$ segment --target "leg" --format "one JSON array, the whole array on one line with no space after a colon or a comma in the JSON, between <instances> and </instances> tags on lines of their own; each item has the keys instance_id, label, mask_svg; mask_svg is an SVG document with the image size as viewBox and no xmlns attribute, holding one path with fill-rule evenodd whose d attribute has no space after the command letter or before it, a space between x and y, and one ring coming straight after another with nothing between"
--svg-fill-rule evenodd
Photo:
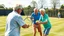
<instances>
[{"instance_id":1,"label":"leg","mask_svg":"<svg viewBox=\"0 0 64 36\"><path fill-rule=\"evenodd\" d=\"M40 36L42 36L42 32L41 27L42 26L38 25L38 29L37 27L39 34L40 32Z\"/></svg>"},{"instance_id":2,"label":"leg","mask_svg":"<svg viewBox=\"0 0 64 36\"><path fill-rule=\"evenodd\" d=\"M44 31L43 36L47 36L49 34L50 28L46 28Z\"/></svg>"},{"instance_id":3,"label":"leg","mask_svg":"<svg viewBox=\"0 0 64 36\"><path fill-rule=\"evenodd\" d=\"M48 36L45 34L43 34L43 36Z\"/></svg>"},{"instance_id":4,"label":"leg","mask_svg":"<svg viewBox=\"0 0 64 36\"><path fill-rule=\"evenodd\" d=\"M43 36L47 36L46 33L47 30L45 28L43 35Z\"/></svg>"},{"instance_id":5,"label":"leg","mask_svg":"<svg viewBox=\"0 0 64 36\"><path fill-rule=\"evenodd\" d=\"M34 23L34 36L36 36L36 25Z\"/></svg>"}]
</instances>

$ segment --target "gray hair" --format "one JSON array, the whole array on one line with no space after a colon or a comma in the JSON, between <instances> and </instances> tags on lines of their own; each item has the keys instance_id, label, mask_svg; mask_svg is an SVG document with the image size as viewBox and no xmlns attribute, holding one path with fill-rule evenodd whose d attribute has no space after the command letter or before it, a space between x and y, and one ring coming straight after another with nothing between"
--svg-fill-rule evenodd
<instances>
[{"instance_id":1,"label":"gray hair","mask_svg":"<svg viewBox=\"0 0 64 36\"><path fill-rule=\"evenodd\" d=\"M18 5L13 9L16 10L24 8L21 6L23 5Z\"/></svg>"},{"instance_id":2,"label":"gray hair","mask_svg":"<svg viewBox=\"0 0 64 36\"><path fill-rule=\"evenodd\" d=\"M45 9L41 8L43 9L38 10L40 11L43 11L45 14Z\"/></svg>"}]
</instances>

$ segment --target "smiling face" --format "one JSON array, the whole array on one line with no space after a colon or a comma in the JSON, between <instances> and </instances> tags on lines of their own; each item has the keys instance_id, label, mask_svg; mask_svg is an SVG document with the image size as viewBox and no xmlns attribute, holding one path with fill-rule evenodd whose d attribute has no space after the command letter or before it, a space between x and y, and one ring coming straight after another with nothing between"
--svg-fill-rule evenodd
<instances>
[{"instance_id":1,"label":"smiling face","mask_svg":"<svg viewBox=\"0 0 64 36\"><path fill-rule=\"evenodd\" d=\"M41 10L40 13L42 15L44 15L45 14L43 10Z\"/></svg>"},{"instance_id":2,"label":"smiling face","mask_svg":"<svg viewBox=\"0 0 64 36\"><path fill-rule=\"evenodd\" d=\"M34 11L35 15L36 14L38 13L38 9L35 8Z\"/></svg>"}]
</instances>

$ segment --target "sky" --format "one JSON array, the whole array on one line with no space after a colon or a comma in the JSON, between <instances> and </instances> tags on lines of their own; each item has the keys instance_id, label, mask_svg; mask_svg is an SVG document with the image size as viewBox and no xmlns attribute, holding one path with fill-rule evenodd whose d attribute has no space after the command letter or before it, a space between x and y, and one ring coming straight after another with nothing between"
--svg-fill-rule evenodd
<instances>
[{"instance_id":1,"label":"sky","mask_svg":"<svg viewBox=\"0 0 64 36\"><path fill-rule=\"evenodd\" d=\"M17 4L20 4L24 6L22 7L25 7L29 5L31 5L29 4L33 1L31 0L0 0L0 4L4 4L6 8L7 7L13 7ZM50 9L51 5L50 1L51 2L50 0L46 0L47 3L43 6L48 7L49 7ZM64 0L60 0L60 5L64 4ZM40 0L33 0L36 1L38 3L40 3L38 1ZM38 4L38 5L39 5L40 4Z\"/></svg>"}]
</instances>

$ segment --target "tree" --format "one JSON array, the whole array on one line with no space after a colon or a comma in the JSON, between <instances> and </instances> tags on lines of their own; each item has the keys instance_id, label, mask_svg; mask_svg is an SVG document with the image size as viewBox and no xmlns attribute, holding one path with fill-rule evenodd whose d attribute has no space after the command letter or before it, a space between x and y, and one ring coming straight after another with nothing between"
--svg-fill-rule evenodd
<instances>
[{"instance_id":1,"label":"tree","mask_svg":"<svg viewBox=\"0 0 64 36\"><path fill-rule=\"evenodd\" d=\"M45 0L39 0L38 3L40 8L44 8L43 7L46 2Z\"/></svg>"},{"instance_id":2,"label":"tree","mask_svg":"<svg viewBox=\"0 0 64 36\"><path fill-rule=\"evenodd\" d=\"M64 5L61 5L61 9L64 9Z\"/></svg>"},{"instance_id":3,"label":"tree","mask_svg":"<svg viewBox=\"0 0 64 36\"><path fill-rule=\"evenodd\" d=\"M60 0L51 0L51 2L53 6L54 12L57 6L58 8L60 5Z\"/></svg>"},{"instance_id":4,"label":"tree","mask_svg":"<svg viewBox=\"0 0 64 36\"><path fill-rule=\"evenodd\" d=\"M0 4L0 8L4 8L5 7L4 4Z\"/></svg>"},{"instance_id":5,"label":"tree","mask_svg":"<svg viewBox=\"0 0 64 36\"><path fill-rule=\"evenodd\" d=\"M24 7L24 11L25 15L30 15L32 11L32 7L30 5L26 7Z\"/></svg>"},{"instance_id":6,"label":"tree","mask_svg":"<svg viewBox=\"0 0 64 36\"><path fill-rule=\"evenodd\" d=\"M36 2L34 1L32 1L30 5L32 6L30 7L37 8L38 8L38 6Z\"/></svg>"},{"instance_id":7,"label":"tree","mask_svg":"<svg viewBox=\"0 0 64 36\"><path fill-rule=\"evenodd\" d=\"M52 6L53 4L54 15L56 15L56 7L59 7L60 5L60 0L51 0Z\"/></svg>"}]
</instances>

